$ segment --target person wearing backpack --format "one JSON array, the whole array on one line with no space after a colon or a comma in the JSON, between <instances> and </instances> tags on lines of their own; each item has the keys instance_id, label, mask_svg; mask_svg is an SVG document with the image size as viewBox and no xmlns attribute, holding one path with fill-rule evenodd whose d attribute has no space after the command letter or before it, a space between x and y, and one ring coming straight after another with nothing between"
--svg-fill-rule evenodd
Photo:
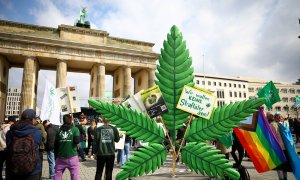
<instances>
[{"instance_id":1,"label":"person wearing backpack","mask_svg":"<svg viewBox=\"0 0 300 180\"><path fill-rule=\"evenodd\" d=\"M6 139L6 135L8 131L9 131L11 126L16 122L16 118L14 116L10 116L9 115L7 124L2 124L0 127L0 180L2 180L2 175L3 165L7 158Z\"/></svg>"},{"instance_id":2,"label":"person wearing backpack","mask_svg":"<svg viewBox=\"0 0 300 180\"><path fill-rule=\"evenodd\" d=\"M14 124L6 134L6 139L8 158L7 157L6 180L15 180L19 179L26 180L40 180L40 174L42 173L42 169L41 160L39 156L39 147L42 143L42 134L40 130L33 125L33 121L36 117L36 112L32 109L25 109L21 115L21 119Z\"/></svg>"},{"instance_id":3,"label":"person wearing backpack","mask_svg":"<svg viewBox=\"0 0 300 180\"><path fill-rule=\"evenodd\" d=\"M73 119L71 115L67 114L63 116L63 124L60 128L56 133L54 151L55 156L56 160L55 164L55 175L54 180L61 180L64 172L66 168L70 171L71 180L79 180L79 162L77 150L79 148L80 138L80 133L77 127L74 127L73 123Z\"/></svg>"}]
</instances>

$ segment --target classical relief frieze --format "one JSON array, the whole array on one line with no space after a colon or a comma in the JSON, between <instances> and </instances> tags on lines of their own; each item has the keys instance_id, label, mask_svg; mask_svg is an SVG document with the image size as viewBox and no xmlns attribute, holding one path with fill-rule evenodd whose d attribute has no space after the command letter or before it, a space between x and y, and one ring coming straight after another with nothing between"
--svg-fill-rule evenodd
<instances>
[{"instance_id":1,"label":"classical relief frieze","mask_svg":"<svg viewBox=\"0 0 300 180\"><path fill-rule=\"evenodd\" d=\"M102 59L114 60L125 61L141 63L143 63L156 64L155 60L153 60L149 58L137 56L133 56L120 54L110 53L102 53L101 56Z\"/></svg>"},{"instance_id":2,"label":"classical relief frieze","mask_svg":"<svg viewBox=\"0 0 300 180\"><path fill-rule=\"evenodd\" d=\"M83 50L72 48L63 47L49 46L37 44L25 44L13 42L5 41L0 41L0 48L4 48L16 50L32 51L37 52L51 53L61 55L80 56L96 58L100 57L100 52L97 52L93 50L89 51L87 50Z\"/></svg>"}]
</instances>

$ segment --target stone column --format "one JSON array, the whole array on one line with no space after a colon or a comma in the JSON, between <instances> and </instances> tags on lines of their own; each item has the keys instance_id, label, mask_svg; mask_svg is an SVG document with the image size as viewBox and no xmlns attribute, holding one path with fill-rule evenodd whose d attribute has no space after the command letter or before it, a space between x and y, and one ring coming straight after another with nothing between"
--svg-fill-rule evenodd
<instances>
[{"instance_id":1,"label":"stone column","mask_svg":"<svg viewBox=\"0 0 300 180\"><path fill-rule=\"evenodd\" d=\"M92 69L90 75L91 73L90 88L90 97L97 97L104 98L105 96L105 65L103 64L95 64Z\"/></svg>"},{"instance_id":2,"label":"stone column","mask_svg":"<svg viewBox=\"0 0 300 180\"><path fill-rule=\"evenodd\" d=\"M131 94L131 68L129 66L125 66L124 68L123 66L123 71L124 83L123 90L124 88L123 93L123 98L125 98L129 95Z\"/></svg>"},{"instance_id":3,"label":"stone column","mask_svg":"<svg viewBox=\"0 0 300 180\"><path fill-rule=\"evenodd\" d=\"M66 87L67 71L67 63L64 61L59 61L57 64L56 79L56 87L58 88L62 87Z\"/></svg>"},{"instance_id":4,"label":"stone column","mask_svg":"<svg viewBox=\"0 0 300 180\"><path fill-rule=\"evenodd\" d=\"M149 88L154 86L155 84L154 79L155 81L155 70L154 69L150 69L148 70L149 74L149 81L148 82Z\"/></svg>"},{"instance_id":5,"label":"stone column","mask_svg":"<svg viewBox=\"0 0 300 180\"><path fill-rule=\"evenodd\" d=\"M144 90L148 89L149 83L149 74L147 70L145 69L143 69L139 71L134 74L134 93L136 93L140 91L140 90Z\"/></svg>"},{"instance_id":6,"label":"stone column","mask_svg":"<svg viewBox=\"0 0 300 180\"><path fill-rule=\"evenodd\" d=\"M6 104L8 84L9 66L9 62L7 61L5 57L0 55L0 89L0 122L3 121L4 121L5 115L4 117L6 110Z\"/></svg>"},{"instance_id":7,"label":"stone column","mask_svg":"<svg viewBox=\"0 0 300 180\"><path fill-rule=\"evenodd\" d=\"M98 97L103 98L105 97L105 65L103 64L97 64L97 79L96 94Z\"/></svg>"},{"instance_id":8,"label":"stone column","mask_svg":"<svg viewBox=\"0 0 300 180\"><path fill-rule=\"evenodd\" d=\"M36 99L37 87L38 67L38 63L35 57L26 57L25 60L24 64L23 77L22 84L20 110L21 110L20 114L23 110L30 108L31 109L35 109L36 107Z\"/></svg>"}]
</instances>

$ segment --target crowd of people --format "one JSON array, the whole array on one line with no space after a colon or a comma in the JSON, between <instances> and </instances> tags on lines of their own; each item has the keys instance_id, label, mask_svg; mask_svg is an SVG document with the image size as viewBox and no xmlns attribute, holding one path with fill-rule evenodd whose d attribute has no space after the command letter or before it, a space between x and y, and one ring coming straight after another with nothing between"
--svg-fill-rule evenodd
<instances>
[{"instance_id":1,"label":"crowd of people","mask_svg":"<svg viewBox=\"0 0 300 180\"><path fill-rule=\"evenodd\" d=\"M61 180L65 170L68 169L72 180L79 180L79 163L86 161L86 157L91 153L91 157L95 159L97 164L95 179L101 180L104 167L105 167L105 179L112 179L112 173L114 165L115 153L115 142L119 141L120 137L118 129L112 125L104 118L98 123L99 127L96 126L96 120L92 120L88 128L85 126L87 122L86 116L83 114L80 115L80 120L75 122L73 117L69 114L63 115L63 125L59 127L51 124L48 120L41 121L40 117L36 117L36 112L32 109L27 109L22 112L20 120L16 122L16 118L11 116L5 124L1 124L0 129L0 180L3 178L2 174L4 163L5 165L5 179L10 180L38 180L42 179L43 154L46 153L49 166L49 179Z\"/></svg>"},{"instance_id":2,"label":"crowd of people","mask_svg":"<svg viewBox=\"0 0 300 180\"><path fill-rule=\"evenodd\" d=\"M115 142L118 142L124 134L115 127L111 125L107 119L102 118L90 120L89 126L86 126L87 120L85 115L81 114L79 120L75 120L71 115L67 114L63 116L63 125L59 127L50 123L49 120L41 120L33 109L27 109L22 112L20 120L17 122L15 117L9 117L6 123L0 125L0 180L2 180L2 172L4 164L6 165L5 172L5 178L8 180L27 179L34 180L40 180L42 176L43 155L46 154L49 165L49 179L61 180L65 170L68 169L72 180L79 180L79 163L85 161L89 157L96 160L96 168L95 179L101 180L104 168L105 166L105 179L112 179L112 175L115 159L115 152L117 152L117 166L122 166L130 157L130 150L132 143L139 147L141 142L136 142L128 136L125 136L125 144L123 149L115 150ZM296 143L300 143L300 119L284 118L279 114L272 115L268 113L267 118L273 130L278 138L284 153L287 153L281 139L278 127L278 123L282 123L284 126L289 128L296 137ZM231 147L226 147L216 139L216 148L221 150L227 159L229 159L229 153L233 157L234 163L234 168L239 168L246 153L234 132L233 135L233 143ZM287 172L291 171L288 161L276 169L280 180L287 179ZM177 141L179 142L184 139L184 135L186 127L185 125L177 132ZM160 117L156 120L160 125ZM179 155L176 161L179 164ZM237 150L238 156L236 154Z\"/></svg>"}]
</instances>

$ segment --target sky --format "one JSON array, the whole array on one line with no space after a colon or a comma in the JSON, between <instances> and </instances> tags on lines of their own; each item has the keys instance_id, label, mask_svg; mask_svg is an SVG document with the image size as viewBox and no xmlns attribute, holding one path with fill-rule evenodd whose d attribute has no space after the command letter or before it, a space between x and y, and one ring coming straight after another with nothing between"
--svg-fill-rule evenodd
<instances>
[{"instance_id":1,"label":"sky","mask_svg":"<svg viewBox=\"0 0 300 180\"><path fill-rule=\"evenodd\" d=\"M254 0L250 1L242 0L226 0L222 1L200 0L92 0L0 0L0 19L58 28L60 24L73 25L82 7L88 7L88 19L91 23L92 29L105 30L112 36L155 43L153 50L159 53L172 25L176 25L182 33L193 60L193 65L196 73L234 77L249 77L270 81L293 83L300 79L299 69L300 65L300 27L298 19L300 15L300 0L281 1L277 0ZM67 73L67 85L77 85L79 89L79 97L89 97L89 74ZM55 71L39 71L38 104L40 104L43 90L43 79L48 79L55 84ZM21 87L22 69L10 68L9 87ZM107 77L107 91L111 90L112 86L110 82L111 77Z\"/></svg>"}]
</instances>

